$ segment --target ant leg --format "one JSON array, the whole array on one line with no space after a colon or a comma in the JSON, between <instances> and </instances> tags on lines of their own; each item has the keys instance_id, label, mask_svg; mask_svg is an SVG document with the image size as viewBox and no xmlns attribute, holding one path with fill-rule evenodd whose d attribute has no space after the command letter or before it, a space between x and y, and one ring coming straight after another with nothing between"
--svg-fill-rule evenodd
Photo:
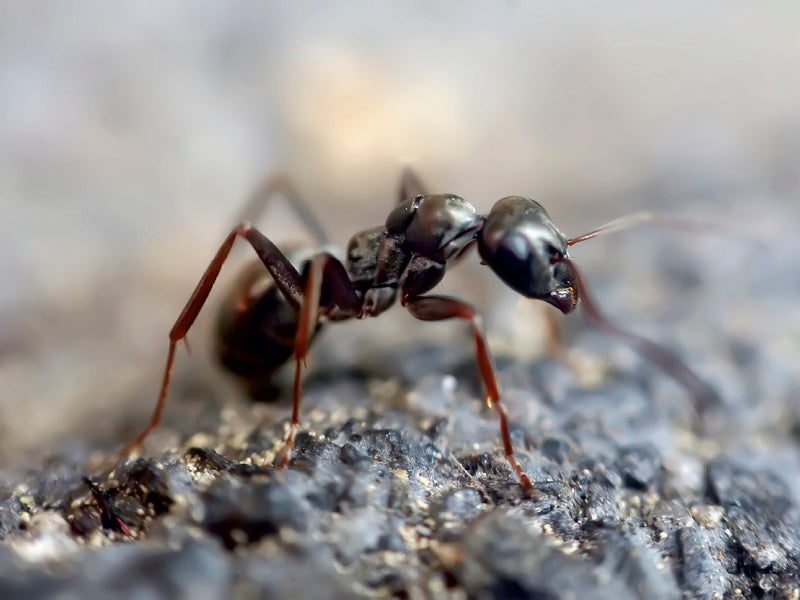
<instances>
[{"instance_id":1,"label":"ant leg","mask_svg":"<svg viewBox=\"0 0 800 600\"><path fill-rule=\"evenodd\" d=\"M555 313L543 304L541 313L543 317L545 328L545 344L547 352L549 355L570 368L572 368L567 348L563 343L561 325Z\"/></svg>"},{"instance_id":2,"label":"ant leg","mask_svg":"<svg viewBox=\"0 0 800 600\"><path fill-rule=\"evenodd\" d=\"M424 195L428 193L428 191L418 176L410 167L406 167L402 172L398 198L398 203L400 203L407 199L420 195Z\"/></svg>"},{"instance_id":3,"label":"ant leg","mask_svg":"<svg viewBox=\"0 0 800 600\"><path fill-rule=\"evenodd\" d=\"M325 230L310 208L307 202L298 192L287 175L283 173L278 173L264 178L251 194L244 207L237 222L256 222L271 200L277 195L282 195L297 217L313 236L319 246L330 245L331 241Z\"/></svg>"},{"instance_id":4,"label":"ant leg","mask_svg":"<svg viewBox=\"0 0 800 600\"><path fill-rule=\"evenodd\" d=\"M575 263L569 259L564 259L572 268L575 274L575 281L587 321L596 328L616 336L654 364L656 364L686 389L698 414L702 415L706 413L708 409L720 405L722 401L712 387L702 380L681 360L677 354L658 344L624 329L603 315Z\"/></svg>"},{"instance_id":5,"label":"ant leg","mask_svg":"<svg viewBox=\"0 0 800 600\"><path fill-rule=\"evenodd\" d=\"M487 405L495 410L499 418L505 455L525 492L535 498L536 493L530 480L517 461L512 446L506 409L501 399L500 389L496 377L492 358L482 329L480 317L472 306L458 299L442 296L429 295L403 299L404 306L415 318L426 321L437 321L458 318L469 321L472 327L478 364L487 395L486 400Z\"/></svg>"},{"instance_id":6,"label":"ant leg","mask_svg":"<svg viewBox=\"0 0 800 600\"><path fill-rule=\"evenodd\" d=\"M289 431L283 447L273 464L276 469L282 469L288 464L294 445L296 434L299 429L299 419L301 396L301 374L320 315L338 307L344 316L352 317L358 316L361 310L362 301L352 285L344 265L330 253L322 252L312 257L307 276L304 295L299 311L298 327L295 337L295 371L293 387L293 400L292 413ZM323 284L330 295L330 304L321 306L320 300Z\"/></svg>"},{"instance_id":7,"label":"ant leg","mask_svg":"<svg viewBox=\"0 0 800 600\"><path fill-rule=\"evenodd\" d=\"M272 276L278 288L290 304L299 310L302 304L303 294L302 280L299 273L272 242L247 222L243 222L229 233L204 273L169 333L169 348L164 370L160 393L150 422L136 437L119 451L118 456L123 457L137 449L143 441L160 423L166 403L171 377L176 346L179 341L183 339L201 310L237 237L242 237L248 241Z\"/></svg>"},{"instance_id":8,"label":"ant leg","mask_svg":"<svg viewBox=\"0 0 800 600\"><path fill-rule=\"evenodd\" d=\"M545 345L548 355L556 360L570 370L582 385L591 386L598 386L602 381L607 367L593 357L584 356L573 354L564 343L562 336L561 315L552 307L542 304L540 307L543 315L545 334Z\"/></svg>"}]
</instances>

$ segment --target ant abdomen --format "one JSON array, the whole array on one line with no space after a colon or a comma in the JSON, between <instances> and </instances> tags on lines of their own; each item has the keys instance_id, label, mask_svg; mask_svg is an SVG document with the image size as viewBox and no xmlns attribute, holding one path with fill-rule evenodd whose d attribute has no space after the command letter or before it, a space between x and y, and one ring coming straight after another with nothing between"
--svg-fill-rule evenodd
<instances>
[{"instance_id":1,"label":"ant abdomen","mask_svg":"<svg viewBox=\"0 0 800 600\"><path fill-rule=\"evenodd\" d=\"M215 355L220 364L230 373L238 378L250 397L261 400L275 395L272 381L276 372L292 357L298 322L298 313L280 292L269 272L265 270L261 262L253 261L233 284L221 303L217 318L215 336Z\"/></svg>"}]
</instances>

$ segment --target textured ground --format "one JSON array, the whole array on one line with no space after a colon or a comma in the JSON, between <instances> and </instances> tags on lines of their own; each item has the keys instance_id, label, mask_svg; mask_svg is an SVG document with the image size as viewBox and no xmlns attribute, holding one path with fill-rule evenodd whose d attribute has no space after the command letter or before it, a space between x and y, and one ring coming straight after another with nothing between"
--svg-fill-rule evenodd
<instances>
[{"instance_id":1,"label":"textured ground","mask_svg":"<svg viewBox=\"0 0 800 600\"><path fill-rule=\"evenodd\" d=\"M789 348L796 332L766 320L760 326L774 345L743 338L738 319L751 308L748 295L766 279L796 290L797 281L780 278L796 269L793 252L773 256L731 304L705 313L706 304L684 311L660 308L662 325L673 323L682 341L677 350L720 391L723 403L702 417L694 413L683 390L605 335L585 330L573 333L584 357L602 352L606 373L602 382L586 387L564 366L551 360L524 361L501 357L497 363L513 423L512 437L539 497L524 497L500 451L496 421L483 406L469 341L454 345L409 343L366 359L358 370L322 358L307 380L303 426L289 469L279 472L268 469L281 443L288 414L285 402L272 405L230 404L193 380L196 370L180 376L173 391L178 407L186 397L204 408L153 435L141 459L119 462L112 471L92 474L102 493L92 495L84 481L86 448L56 458L7 486L0 507L0 594L4 597L102 597L112 592L145 598L218 598L233 593L271 598L298 597L653 598L796 597L800 588L800 508L796 502L800 465L797 455L797 378L788 365L771 354L775 344ZM726 269L710 258L661 272L662 282L689 298L713 295L702 278L707 269ZM675 235L649 232L638 261L668 254ZM612 298L623 286L600 284L597 292ZM716 240L712 257L731 240ZM769 302L790 303L771 294Z\"/></svg>"}]
</instances>

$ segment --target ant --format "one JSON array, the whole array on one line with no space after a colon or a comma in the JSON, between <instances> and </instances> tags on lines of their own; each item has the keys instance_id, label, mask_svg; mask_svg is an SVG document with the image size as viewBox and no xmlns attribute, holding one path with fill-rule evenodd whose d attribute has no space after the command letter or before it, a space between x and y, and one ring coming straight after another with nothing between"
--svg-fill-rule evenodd
<instances>
[{"instance_id":1,"label":"ant","mask_svg":"<svg viewBox=\"0 0 800 600\"><path fill-rule=\"evenodd\" d=\"M222 309L219 330L219 357L223 365L255 389L293 356L295 361L292 414L288 435L273 467L284 468L289 461L299 426L301 395L301 373L312 341L323 322L379 316L397 301L416 318L424 321L465 320L471 327L481 379L486 390L486 404L498 414L505 455L525 492L534 495L534 487L514 455L507 417L489 348L476 309L460 299L427 293L441 281L447 269L476 245L481 258L508 287L528 298L542 300L567 315L581 302L591 325L615 335L661 367L687 390L699 412L716 400L715 392L672 352L661 346L625 330L603 316L573 260L568 255L568 247L603 233L646 221L659 221L690 228L692 223L643 212L615 221L577 237L568 238L558 229L539 202L514 195L497 200L487 216L480 215L469 202L453 194L430 194L413 171L406 169L401 178L398 201L383 225L356 233L349 242L345 264L327 251L319 251L297 265L245 218L229 233L203 275L169 333L169 347L160 393L151 421L120 453L124 456L139 447L147 435L159 425L166 404L177 342L182 341L201 310L237 237L247 241L260 259L246 274ZM259 212L274 195L282 194L323 246L327 241L324 231L286 177L268 178L255 193L243 216Z\"/></svg>"}]
</instances>

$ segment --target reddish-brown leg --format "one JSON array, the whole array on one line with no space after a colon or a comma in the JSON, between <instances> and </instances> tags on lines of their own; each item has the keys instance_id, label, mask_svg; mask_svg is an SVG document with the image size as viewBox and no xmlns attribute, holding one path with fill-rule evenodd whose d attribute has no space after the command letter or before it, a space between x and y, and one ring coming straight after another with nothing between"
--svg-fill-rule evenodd
<instances>
[{"instance_id":1,"label":"reddish-brown leg","mask_svg":"<svg viewBox=\"0 0 800 600\"><path fill-rule=\"evenodd\" d=\"M698 414L702 415L710 409L721 404L721 400L712 387L698 377L675 353L660 345L626 330L604 316L600 310L583 277L574 262L569 259L563 261L570 263L575 273L578 292L586 319L590 324L599 329L616 336L648 360L661 368L686 389Z\"/></svg>"},{"instance_id":2,"label":"reddish-brown leg","mask_svg":"<svg viewBox=\"0 0 800 600\"><path fill-rule=\"evenodd\" d=\"M285 468L290 459L299 425L302 368L305 364L308 350L320 314L320 294L323 282L333 298L333 306L338 306L341 310L357 317L361 311L363 303L353 289L345 268L336 258L324 252L312 257L304 293L295 340L295 370L293 386L293 406L288 435L281 451L274 462L274 468ZM260 190L273 190L280 187L300 217L313 232L315 220L293 188L288 180L279 176L267 180ZM403 202L406 198L425 193L425 188L420 179L412 169L406 168L402 173L397 202ZM255 211L260 202L259 197L265 194L269 195L273 191L257 191L246 211ZM310 224L306 216L310 217Z\"/></svg>"},{"instance_id":3,"label":"reddish-brown leg","mask_svg":"<svg viewBox=\"0 0 800 600\"><path fill-rule=\"evenodd\" d=\"M237 221L255 223L275 196L282 196L299 219L314 237L317 243L321 246L329 245L330 241L326 232L309 207L307 202L297 191L288 176L283 173L277 173L264 178L250 196Z\"/></svg>"},{"instance_id":4,"label":"reddish-brown leg","mask_svg":"<svg viewBox=\"0 0 800 600\"><path fill-rule=\"evenodd\" d=\"M340 261L327 252L322 252L314 256L311 260L305 286L304 294L299 313L298 327L295 338L295 371L293 387L293 405L289 431L283 448L274 462L274 467L278 469L284 468L289 462L294 445L296 434L299 429L300 404L302 395L301 384L302 368L306 363L309 347L321 313L337 307L344 314L355 316L360 313L362 303L352 286L346 270ZM329 306L320 307L320 297L323 284L330 295L332 301Z\"/></svg>"},{"instance_id":5,"label":"reddish-brown leg","mask_svg":"<svg viewBox=\"0 0 800 600\"><path fill-rule=\"evenodd\" d=\"M179 341L183 339L201 310L237 237L241 237L248 241L271 274L276 284L289 303L299 309L302 303L303 291L301 276L271 241L248 223L243 222L230 232L212 260L176 321L169 334L169 347L159 396L150 423L132 440L120 450L119 455L124 456L137 449L143 441L159 424L162 418L168 394L176 346Z\"/></svg>"},{"instance_id":6,"label":"reddish-brown leg","mask_svg":"<svg viewBox=\"0 0 800 600\"><path fill-rule=\"evenodd\" d=\"M602 380L606 366L598 359L572 355L562 339L561 319L563 315L551 306L540 304L545 324L545 341L547 353L571 371L580 383L587 386L597 386Z\"/></svg>"},{"instance_id":7,"label":"reddish-brown leg","mask_svg":"<svg viewBox=\"0 0 800 600\"><path fill-rule=\"evenodd\" d=\"M514 453L509 430L507 411L501 399L500 389L495 374L493 362L481 325L480 317L472 306L460 300L450 297L430 295L404 299L403 304L412 315L420 320L435 321L457 318L465 320L471 324L475 341L477 360L482 379L487 393L486 402L489 407L494 409L499 418L502 438L506 457L517 476L521 485L526 493L534 497L536 496L535 490L529 478L517 461Z\"/></svg>"},{"instance_id":8,"label":"reddish-brown leg","mask_svg":"<svg viewBox=\"0 0 800 600\"><path fill-rule=\"evenodd\" d=\"M545 327L545 343L548 354L553 357L566 366L572 368L569 357L569 354L563 342L560 322L555 310L548 306L542 304L542 311Z\"/></svg>"}]
</instances>

